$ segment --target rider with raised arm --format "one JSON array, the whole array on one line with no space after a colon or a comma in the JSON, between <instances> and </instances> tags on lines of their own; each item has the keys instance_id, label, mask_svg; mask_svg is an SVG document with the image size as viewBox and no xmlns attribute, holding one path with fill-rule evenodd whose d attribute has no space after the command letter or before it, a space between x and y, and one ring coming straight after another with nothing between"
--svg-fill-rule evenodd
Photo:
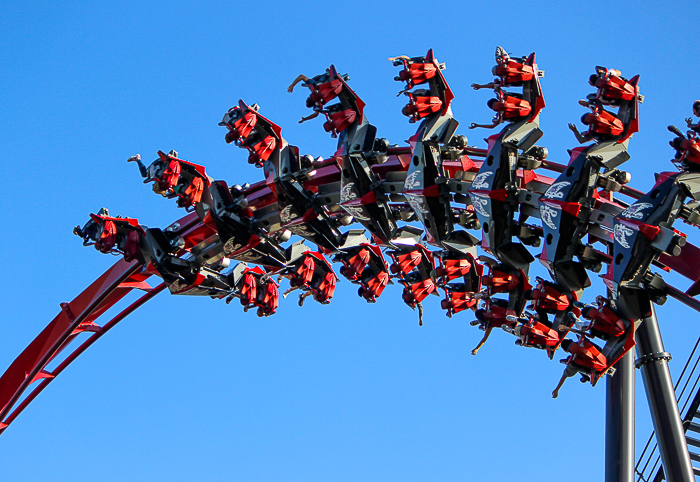
<instances>
[{"instance_id":1,"label":"rider with raised arm","mask_svg":"<svg viewBox=\"0 0 700 482\"><path fill-rule=\"evenodd\" d=\"M502 86L502 83L500 78L496 78L491 82L487 84L484 84L472 83L471 86L474 90L478 90L486 88L488 89L492 89L496 91L500 90Z\"/></svg>"},{"instance_id":2,"label":"rider with raised arm","mask_svg":"<svg viewBox=\"0 0 700 482\"><path fill-rule=\"evenodd\" d=\"M586 132L580 133L574 123L569 123L569 128L574 134L578 142L583 144L592 140L603 140L608 137L618 135L622 133L624 129L624 125L616 115L604 109L598 101L592 102L584 100L579 100L579 105L590 108L593 112L582 115L581 122L590 127Z\"/></svg>"},{"instance_id":3,"label":"rider with raised arm","mask_svg":"<svg viewBox=\"0 0 700 482\"><path fill-rule=\"evenodd\" d=\"M497 65L492 68L492 73L495 77L492 82L485 84L472 83L471 87L475 90L486 88L492 89L497 91L504 87L522 86L525 80L531 80L534 75L534 71L530 65L526 65L512 60L502 47L498 46L496 50L496 59ZM523 57L523 61L527 58Z\"/></svg>"},{"instance_id":4,"label":"rider with raised arm","mask_svg":"<svg viewBox=\"0 0 700 482\"><path fill-rule=\"evenodd\" d=\"M409 57L405 55L399 55L401 56L392 57L388 58L389 61L394 62L398 60L416 61L418 62L423 61L426 59L423 57Z\"/></svg>"},{"instance_id":5,"label":"rider with raised arm","mask_svg":"<svg viewBox=\"0 0 700 482\"><path fill-rule=\"evenodd\" d=\"M302 116L301 120L298 121L299 124L303 123L316 117L322 112L322 109L318 108L315 105L313 108L313 113L307 116Z\"/></svg>"},{"instance_id":6,"label":"rider with raised arm","mask_svg":"<svg viewBox=\"0 0 700 482\"><path fill-rule=\"evenodd\" d=\"M489 125L485 124L470 123L469 129L480 128L490 128L488 129L494 128L503 122L504 122L503 116L503 112L497 110L495 115L494 115L492 124ZM487 103L488 107L495 110L493 106L499 101L495 98L491 98Z\"/></svg>"},{"instance_id":7,"label":"rider with raised arm","mask_svg":"<svg viewBox=\"0 0 700 482\"><path fill-rule=\"evenodd\" d=\"M302 85L307 86L312 86L316 84L326 82L330 80L329 69L326 69L326 72L310 78L303 74L299 74L289 86L288 85L287 92L292 93L294 88L298 83L303 81Z\"/></svg>"},{"instance_id":8,"label":"rider with raised arm","mask_svg":"<svg viewBox=\"0 0 700 482\"><path fill-rule=\"evenodd\" d=\"M325 112L323 106L328 99L336 97L331 92L327 92L329 98L324 100L318 90L318 87L322 84L326 84L336 77L331 75L331 70L329 67L324 73L310 78L303 74L299 74L287 88L287 92L292 93L295 87L299 82L303 82L302 85L310 88L312 92L311 96L306 100L306 106L313 109L313 113L307 116L302 117L299 123L303 123L316 117L320 114ZM349 80L348 74L338 75L345 81ZM335 86L338 90L341 84ZM316 96L321 96L321 98L316 98Z\"/></svg>"},{"instance_id":9,"label":"rider with raised arm","mask_svg":"<svg viewBox=\"0 0 700 482\"><path fill-rule=\"evenodd\" d=\"M592 140L596 139L596 136L592 133L590 128L583 133L580 132L575 124L569 122L568 126L575 136L577 140L580 144L584 144ZM591 105L595 105L593 102L589 102L585 100L579 100L579 105L586 107L591 107ZM584 124L586 124L585 120L587 113L581 119ZM589 82L591 81L589 78Z\"/></svg>"},{"instance_id":10,"label":"rider with raised arm","mask_svg":"<svg viewBox=\"0 0 700 482\"><path fill-rule=\"evenodd\" d=\"M700 133L700 122L698 122L693 124L691 117L685 119L688 128L692 130L697 133ZM700 100L695 100L692 106L693 113L695 117L700 117Z\"/></svg>"}]
</instances>

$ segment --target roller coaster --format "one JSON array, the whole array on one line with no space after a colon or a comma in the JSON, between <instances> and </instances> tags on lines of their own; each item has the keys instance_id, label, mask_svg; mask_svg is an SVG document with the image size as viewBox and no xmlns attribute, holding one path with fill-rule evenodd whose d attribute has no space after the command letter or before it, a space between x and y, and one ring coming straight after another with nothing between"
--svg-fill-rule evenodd
<instances>
[{"instance_id":1,"label":"roller coaster","mask_svg":"<svg viewBox=\"0 0 700 482\"><path fill-rule=\"evenodd\" d=\"M147 166L138 154L130 158L154 192L175 201L187 214L163 229L141 225L137 219L112 215L104 208L73 230L85 246L122 257L70 303L61 303L61 311L0 376L0 434L74 360L114 326L160 292L239 302L245 312L254 309L260 318L276 314L282 282L289 285L282 298L296 291L300 307L308 297L323 305L332 302L338 277L331 263L340 263L338 273L356 286L360 299L373 304L389 284L401 284L403 302L417 311L422 325L423 302L429 295L443 293L441 307L449 317L468 310L475 315L472 324L485 332L472 354L476 355L495 327L514 335L516 345L538 349L551 360L561 350L565 369L552 396L556 398L566 379L576 376L594 386L607 377L606 481L694 480L700 456L688 450L700 443L687 432L700 432L693 418L700 407L700 392L695 384L688 391L681 416L654 308L672 298L700 312L700 249L673 225L679 219L689 226L700 226L700 125L686 118L687 132L670 125L674 171L660 173L648 194L629 187L630 174L619 167L630 159L627 146L639 128L640 92L638 75L627 80L619 70L597 66L588 80L592 92L579 104L587 109L581 120L586 130L569 125L580 145L569 150L568 164L551 162L546 148L537 144L543 135L539 120L546 105L535 53L517 58L497 47L492 82L471 87L495 91L487 106L495 113L491 124L469 124L470 129L500 127L483 148L469 145L451 111L453 93L432 50L422 57L391 57L406 103L401 112L418 128L405 147L381 138L365 114L365 104L333 65L315 77L298 76L288 89L309 88L306 105L311 111L300 123L321 116L325 132L338 139L337 151L326 159L305 154L282 137L280 126L264 116L259 106L240 101L222 117L226 142L245 150L250 164L262 169L264 179L254 184L231 184L212 178L202 166L180 158L176 151L162 152ZM634 461L634 367L641 369L661 462L646 460ZM101 324L97 321L130 292L142 293L137 300ZM591 287L590 273L601 273L607 290L586 300L585 290ZM666 283L659 272L674 271L691 282L685 291ZM528 275L536 258L548 270L550 280ZM82 343L72 343L82 334L88 334ZM700 101L693 112L700 117Z\"/></svg>"}]
</instances>

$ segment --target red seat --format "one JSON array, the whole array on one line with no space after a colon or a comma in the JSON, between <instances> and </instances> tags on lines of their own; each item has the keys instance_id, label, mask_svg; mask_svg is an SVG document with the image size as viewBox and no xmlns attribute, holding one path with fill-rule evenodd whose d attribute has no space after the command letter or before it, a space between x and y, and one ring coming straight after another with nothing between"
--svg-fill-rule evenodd
<instances>
[{"instance_id":1,"label":"red seat","mask_svg":"<svg viewBox=\"0 0 700 482\"><path fill-rule=\"evenodd\" d=\"M482 284L490 289L491 294L505 292L509 292L517 288L520 284L520 278L514 274L512 274L493 269L489 275L482 278Z\"/></svg>"},{"instance_id":2,"label":"red seat","mask_svg":"<svg viewBox=\"0 0 700 482\"><path fill-rule=\"evenodd\" d=\"M521 334L524 346L554 347L559 343L559 335L555 330L540 322L534 320L529 323L522 326L521 330Z\"/></svg>"},{"instance_id":3,"label":"red seat","mask_svg":"<svg viewBox=\"0 0 700 482\"><path fill-rule=\"evenodd\" d=\"M308 286L312 279L315 267L315 262L313 257L309 255L304 255L299 265L292 273L292 278L289 283L293 286L302 287L308 287Z\"/></svg>"},{"instance_id":4,"label":"red seat","mask_svg":"<svg viewBox=\"0 0 700 482\"><path fill-rule=\"evenodd\" d=\"M358 294L369 302L375 302L377 297L381 295L389 280L389 273L382 271L372 278L365 282L361 282L361 287Z\"/></svg>"},{"instance_id":5,"label":"red seat","mask_svg":"<svg viewBox=\"0 0 700 482\"><path fill-rule=\"evenodd\" d=\"M596 87L598 87L600 96L606 99L632 100L635 95L635 88L630 83L618 76L608 75L597 80Z\"/></svg>"},{"instance_id":6,"label":"red seat","mask_svg":"<svg viewBox=\"0 0 700 482\"><path fill-rule=\"evenodd\" d=\"M248 112L239 119L235 121L232 127L232 135L238 138L243 139L247 138L251 133L257 122L257 116L252 112Z\"/></svg>"},{"instance_id":7,"label":"red seat","mask_svg":"<svg viewBox=\"0 0 700 482\"><path fill-rule=\"evenodd\" d=\"M178 183L181 171L181 167L178 161L173 159L169 161L166 167L162 173L156 181L161 189L161 190L165 191L172 190Z\"/></svg>"},{"instance_id":8,"label":"red seat","mask_svg":"<svg viewBox=\"0 0 700 482\"><path fill-rule=\"evenodd\" d=\"M500 76L504 84L510 85L519 84L523 82L529 81L534 78L534 71L533 66L519 63L509 59L495 68L495 75Z\"/></svg>"},{"instance_id":9,"label":"red seat","mask_svg":"<svg viewBox=\"0 0 700 482\"><path fill-rule=\"evenodd\" d=\"M414 251L396 256L395 257L396 262L391 265L391 271L395 274L402 273L404 276L408 274L421 263L422 257L422 253L418 250L414 250Z\"/></svg>"},{"instance_id":10,"label":"red seat","mask_svg":"<svg viewBox=\"0 0 700 482\"><path fill-rule=\"evenodd\" d=\"M442 281L446 283L459 277L466 275L471 269L471 264L469 260L465 258L460 259L444 259L441 266L436 269L436 276L446 278Z\"/></svg>"},{"instance_id":11,"label":"red seat","mask_svg":"<svg viewBox=\"0 0 700 482\"><path fill-rule=\"evenodd\" d=\"M110 253L116 244L117 230L116 226L114 222L106 219L102 225L102 229L98 239L96 240L95 244L95 248L102 253Z\"/></svg>"},{"instance_id":12,"label":"red seat","mask_svg":"<svg viewBox=\"0 0 700 482\"><path fill-rule=\"evenodd\" d=\"M696 164L700 164L700 144L697 138L687 139L682 142L681 147L684 151L683 160Z\"/></svg>"},{"instance_id":13,"label":"red seat","mask_svg":"<svg viewBox=\"0 0 700 482\"><path fill-rule=\"evenodd\" d=\"M405 67L399 74L399 80L405 81L409 84L409 88L411 88L415 85L421 84L436 76L437 69L434 63L414 63L410 64L404 63Z\"/></svg>"},{"instance_id":14,"label":"red seat","mask_svg":"<svg viewBox=\"0 0 700 482\"><path fill-rule=\"evenodd\" d=\"M358 280L363 271L369 262L370 258L370 251L364 247L353 256L347 259L342 261L343 265L340 271L343 276L352 281Z\"/></svg>"},{"instance_id":15,"label":"red seat","mask_svg":"<svg viewBox=\"0 0 700 482\"><path fill-rule=\"evenodd\" d=\"M329 119L325 124L324 122L324 128L326 132L332 132L338 133L344 131L351 124L355 121L357 114L354 110L348 109L343 111L330 114Z\"/></svg>"},{"instance_id":16,"label":"red seat","mask_svg":"<svg viewBox=\"0 0 700 482\"><path fill-rule=\"evenodd\" d=\"M412 307L421 302L437 288L431 278L428 279L405 286L402 297L404 301Z\"/></svg>"},{"instance_id":17,"label":"red seat","mask_svg":"<svg viewBox=\"0 0 700 482\"><path fill-rule=\"evenodd\" d=\"M257 296L255 300L255 304L258 308L258 316L268 316L276 313L279 303L279 294L277 284L269 279L258 291Z\"/></svg>"},{"instance_id":18,"label":"red seat","mask_svg":"<svg viewBox=\"0 0 700 482\"><path fill-rule=\"evenodd\" d=\"M497 112L502 112L504 119L512 119L527 116L532 111L532 107L528 101L512 96L504 96L502 100L493 103L492 109Z\"/></svg>"},{"instance_id":19,"label":"red seat","mask_svg":"<svg viewBox=\"0 0 700 482\"><path fill-rule=\"evenodd\" d=\"M607 369L607 359L600 351L598 347L583 337L580 342L572 343L569 348L571 355L569 361L598 372L600 372Z\"/></svg>"},{"instance_id":20,"label":"red seat","mask_svg":"<svg viewBox=\"0 0 700 482\"><path fill-rule=\"evenodd\" d=\"M256 278L252 272L246 271L243 275L238 293L239 295L241 305L247 307L254 303L256 299L257 295L257 282Z\"/></svg>"},{"instance_id":21,"label":"red seat","mask_svg":"<svg viewBox=\"0 0 700 482\"><path fill-rule=\"evenodd\" d=\"M447 292L445 299L441 301L441 307L448 311L448 316L452 317L452 314L460 312L466 309L471 308L477 305L478 300L474 298L474 293L454 291L452 292Z\"/></svg>"},{"instance_id":22,"label":"red seat","mask_svg":"<svg viewBox=\"0 0 700 482\"><path fill-rule=\"evenodd\" d=\"M611 113L602 109L601 109L596 112L587 114L584 117L585 123L589 125L589 132L597 134L616 136L622 134L624 130L624 126L621 120Z\"/></svg>"},{"instance_id":23,"label":"red seat","mask_svg":"<svg viewBox=\"0 0 700 482\"><path fill-rule=\"evenodd\" d=\"M312 288L313 294L314 299L318 302L324 304L329 303L333 296L336 286L337 281L337 277L333 271L327 273L317 287Z\"/></svg>"},{"instance_id":24,"label":"red seat","mask_svg":"<svg viewBox=\"0 0 700 482\"><path fill-rule=\"evenodd\" d=\"M443 104L441 99L436 96L411 96L411 102L402 108L402 113L407 116L417 119L421 119L441 110Z\"/></svg>"},{"instance_id":25,"label":"red seat","mask_svg":"<svg viewBox=\"0 0 700 482\"><path fill-rule=\"evenodd\" d=\"M588 308L583 310L582 315L583 317L592 321L591 329L616 337L623 335L626 330L625 322L607 306L604 306L598 309L594 308Z\"/></svg>"},{"instance_id":26,"label":"red seat","mask_svg":"<svg viewBox=\"0 0 700 482\"><path fill-rule=\"evenodd\" d=\"M506 316L515 313L502 306L491 302L487 309L477 310L477 317L481 323L485 325L489 328L498 328L505 325L512 327L518 322L507 320Z\"/></svg>"},{"instance_id":27,"label":"red seat","mask_svg":"<svg viewBox=\"0 0 700 482\"><path fill-rule=\"evenodd\" d=\"M260 166L269 159L276 146L276 139L272 136L266 136L264 139L252 146L250 155L248 161L251 164L255 164Z\"/></svg>"},{"instance_id":28,"label":"red seat","mask_svg":"<svg viewBox=\"0 0 700 482\"><path fill-rule=\"evenodd\" d=\"M204 183L202 179L198 177L194 177L183 193L178 195L179 198L177 203L179 207L189 207L194 205L200 202L203 193L204 187Z\"/></svg>"},{"instance_id":29,"label":"red seat","mask_svg":"<svg viewBox=\"0 0 700 482\"><path fill-rule=\"evenodd\" d=\"M534 302L536 309L539 309L551 311L565 311L570 305L570 299L563 293L551 286L545 285L540 289L534 289L531 293L531 298Z\"/></svg>"},{"instance_id":30,"label":"red seat","mask_svg":"<svg viewBox=\"0 0 700 482\"><path fill-rule=\"evenodd\" d=\"M315 86L315 90L310 96L312 102L321 105L323 105L337 97L342 90L343 86L342 82L338 79L334 79L329 82L322 83Z\"/></svg>"},{"instance_id":31,"label":"red seat","mask_svg":"<svg viewBox=\"0 0 700 482\"><path fill-rule=\"evenodd\" d=\"M140 246L141 238L139 232L135 230L131 230L127 236L124 246L124 257L125 261L130 262L138 258L138 254L140 253Z\"/></svg>"}]
</instances>

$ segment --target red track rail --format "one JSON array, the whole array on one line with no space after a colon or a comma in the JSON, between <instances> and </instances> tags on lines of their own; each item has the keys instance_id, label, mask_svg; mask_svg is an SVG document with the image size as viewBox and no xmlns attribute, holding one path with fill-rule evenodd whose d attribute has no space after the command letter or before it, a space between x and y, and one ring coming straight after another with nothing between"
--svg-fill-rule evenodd
<instances>
[{"instance_id":1,"label":"red track rail","mask_svg":"<svg viewBox=\"0 0 700 482\"><path fill-rule=\"evenodd\" d=\"M63 370L96 341L123 319L166 288L164 282L153 288L145 281L155 273L145 270L138 262L127 262L122 259L110 268L81 293L71 302L61 304L61 311L15 360L0 378L0 435L16 418ZM95 322L103 315L133 289L139 289L147 292L101 327ZM92 333L82 344L77 347L58 365L51 372L45 368L82 333ZM177 220L178 227L175 232L186 233L195 231L202 224L195 212ZM24 399L17 405L23 394L34 382L38 382Z\"/></svg>"},{"instance_id":2,"label":"red track rail","mask_svg":"<svg viewBox=\"0 0 700 482\"><path fill-rule=\"evenodd\" d=\"M4 431L7 427L42 390L76 358L100 337L125 317L163 289L164 285L152 289L145 281L151 274L141 274L141 266L137 263L130 263L120 260L73 300L69 303L61 303L62 310L16 359L0 379L0 434ZM146 294L119 314L103 327L94 322L134 288L147 290ZM72 342L79 334L91 331L91 336L79 346L51 372L45 370L46 366ZM13 410L20 397L35 382L39 382L25 399Z\"/></svg>"},{"instance_id":3,"label":"red track rail","mask_svg":"<svg viewBox=\"0 0 700 482\"><path fill-rule=\"evenodd\" d=\"M156 273L144 270L137 262L128 263L122 259L103 274L71 302L61 304L62 310L17 358L0 378L0 435L28 405L70 364L97 340L127 316L166 288L164 282L153 289L145 280ZM700 248L689 244L684 247L684 255L677 258L663 255L655 265L670 268L695 283L685 293L669 285L669 296L700 312L700 302L692 296L700 293ZM142 289L144 294L101 327L95 321L134 289ZM203 225L196 213L191 213L177 221L176 232L186 238L196 233ZM78 346L59 364L51 371L45 370L48 365L82 333L92 333L83 343ZM542 168L556 172L563 172L567 166L545 160ZM622 193L637 199L645 193L623 185ZM485 154L484 150L470 148L469 154L479 156ZM21 397L36 381L36 384L25 398L18 404Z\"/></svg>"}]
</instances>

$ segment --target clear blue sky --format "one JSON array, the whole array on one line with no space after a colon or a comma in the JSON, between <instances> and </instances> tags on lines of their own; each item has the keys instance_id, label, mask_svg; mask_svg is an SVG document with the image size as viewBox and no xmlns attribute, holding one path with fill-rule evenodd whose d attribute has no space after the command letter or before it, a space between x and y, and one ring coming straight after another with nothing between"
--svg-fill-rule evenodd
<instances>
[{"instance_id":1,"label":"clear blue sky","mask_svg":"<svg viewBox=\"0 0 700 482\"><path fill-rule=\"evenodd\" d=\"M148 161L160 150L178 149L182 158L206 165L212 177L240 183L261 180L261 172L247 165L245 152L224 143L220 118L239 98L260 104L263 114L283 126L283 135L304 153L329 156L336 147L319 122L296 123L306 112L303 93L286 94L286 86L298 74L317 75L333 62L367 104L366 113L382 135L399 144L415 131L399 112L403 104L388 56L422 55L432 46L456 97L452 108L471 144L483 147L486 131L467 131L467 124L489 120L488 93L472 91L471 82L488 82L496 44L519 56L537 51L547 105L541 121L552 161L565 162L575 139L566 127L585 112L576 102L588 93L587 78L596 64L618 68L628 77L640 73L643 104L639 131L630 144L632 186L648 191L654 171L672 170L667 123L682 124L699 92L697 2L404 2L206 2L4 2L0 23L0 138L4 199L0 248L3 261L1 372L57 313L59 302L70 300L117 259L84 247L70 231L102 206L149 226L165 226L183 214L174 204L153 194L126 158L138 152ZM0 481L117 481L190 480L323 481L602 480L605 388L568 382L556 401L550 396L563 368L539 351L517 348L508 334L496 332L476 358L468 354L483 333L469 326L470 314L445 318L436 296L426 302L425 326L418 328L417 315L401 303L399 286L389 287L376 305L364 304L349 281L341 281L331 306L283 302L277 316L262 320L234 304L162 294L105 336L57 379L0 438ZM671 301L659 310L673 373L678 373L700 330L696 315ZM638 376L638 447L646 441L650 428L641 380ZM584 298L590 302L602 289L600 284Z\"/></svg>"}]
</instances>

